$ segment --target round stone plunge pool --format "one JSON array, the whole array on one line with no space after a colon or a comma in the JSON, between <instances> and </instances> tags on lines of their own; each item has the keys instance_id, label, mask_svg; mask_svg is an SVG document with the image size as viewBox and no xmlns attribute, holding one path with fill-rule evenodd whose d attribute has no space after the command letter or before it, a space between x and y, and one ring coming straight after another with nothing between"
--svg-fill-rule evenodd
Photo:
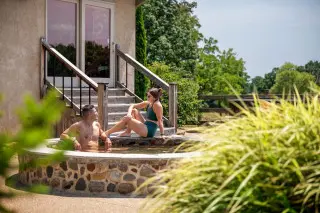
<instances>
[{"instance_id":1,"label":"round stone plunge pool","mask_svg":"<svg viewBox=\"0 0 320 213\"><path fill-rule=\"evenodd\" d=\"M129 194L133 192L146 180L151 177L156 175L158 171L169 168L173 161L199 155L199 153L190 152L174 153L165 153L177 144L171 144L172 146L165 145L161 143L155 143L151 146L144 145L140 147L136 148L139 143L124 147L118 143L114 144L114 152L108 153L81 152L77 151L65 151L64 156L64 161L43 166L26 166L57 151L49 146L44 145L35 149L28 149L24 155L19 156L19 179L22 184L29 185L41 183L50 186L54 192L59 192L86 194L102 194L114 192L122 194ZM48 144L53 144L58 143L59 139L49 139ZM145 195L151 192L151 189L145 188L141 195ZM135 153L130 153L131 150Z\"/></svg>"}]
</instances>

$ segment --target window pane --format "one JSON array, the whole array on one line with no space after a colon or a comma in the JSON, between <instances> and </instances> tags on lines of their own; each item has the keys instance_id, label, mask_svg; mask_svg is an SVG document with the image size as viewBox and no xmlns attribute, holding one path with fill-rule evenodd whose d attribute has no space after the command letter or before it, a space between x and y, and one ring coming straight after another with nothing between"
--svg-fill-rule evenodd
<instances>
[{"instance_id":1,"label":"window pane","mask_svg":"<svg viewBox=\"0 0 320 213\"><path fill-rule=\"evenodd\" d=\"M91 77L99 77L110 78L110 16L111 12L110 9L86 5L85 10L85 66L86 74Z\"/></svg>"},{"instance_id":2,"label":"window pane","mask_svg":"<svg viewBox=\"0 0 320 213\"><path fill-rule=\"evenodd\" d=\"M47 17L48 43L55 48L64 56L74 64L76 64L76 29L77 7L76 3L69 2L56 0L47 0ZM71 75L71 71L69 71L59 62L49 55L48 58L48 75L52 77L53 73L57 76L61 76L64 71L66 76L67 74Z\"/></svg>"}]
</instances>

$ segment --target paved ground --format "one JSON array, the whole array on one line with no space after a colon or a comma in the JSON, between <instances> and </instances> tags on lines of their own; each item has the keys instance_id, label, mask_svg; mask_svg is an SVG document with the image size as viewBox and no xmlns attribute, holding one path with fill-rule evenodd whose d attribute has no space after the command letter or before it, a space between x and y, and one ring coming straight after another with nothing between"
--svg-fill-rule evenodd
<instances>
[{"instance_id":1,"label":"paved ground","mask_svg":"<svg viewBox=\"0 0 320 213\"><path fill-rule=\"evenodd\" d=\"M18 196L13 199L7 200L3 200L1 203L12 210L22 213L70 213L74 212L79 213L99 213L103 212L110 213L133 213L138 212L139 206L141 205L143 198L134 198L126 197L118 195L108 195L104 197L74 197L70 196L48 195L41 194L27 193L25 191L13 189L5 185L5 180L0 178L0 188L6 190L11 190L19 194ZM17 170L14 169L9 172L11 176L17 174ZM17 165L17 159L15 158L12 165Z\"/></svg>"}]
</instances>

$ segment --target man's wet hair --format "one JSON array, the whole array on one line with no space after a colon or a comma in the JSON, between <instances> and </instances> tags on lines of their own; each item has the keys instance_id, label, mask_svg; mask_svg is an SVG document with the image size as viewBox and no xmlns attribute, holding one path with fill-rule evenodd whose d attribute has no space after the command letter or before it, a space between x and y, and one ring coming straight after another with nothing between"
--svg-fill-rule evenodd
<instances>
[{"instance_id":1,"label":"man's wet hair","mask_svg":"<svg viewBox=\"0 0 320 213\"><path fill-rule=\"evenodd\" d=\"M95 108L94 105L90 105L92 104L88 105L85 105L82 109L82 115L84 116L89 115L87 114Z\"/></svg>"}]
</instances>

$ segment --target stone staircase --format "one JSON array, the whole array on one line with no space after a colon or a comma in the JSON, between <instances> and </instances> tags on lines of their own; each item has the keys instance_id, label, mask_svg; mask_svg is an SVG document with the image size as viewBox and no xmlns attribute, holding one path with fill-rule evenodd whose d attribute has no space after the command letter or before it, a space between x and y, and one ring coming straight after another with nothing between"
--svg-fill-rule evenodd
<instances>
[{"instance_id":1,"label":"stone staircase","mask_svg":"<svg viewBox=\"0 0 320 213\"><path fill-rule=\"evenodd\" d=\"M135 96L130 96L125 92L126 90L122 88L108 88L108 128L110 128L120 121L122 117L126 115L129 107L131 104L135 103ZM81 88L81 107L89 103L89 88ZM72 95L74 103L80 108L80 88L73 88ZM90 91L91 100L91 104L98 108L98 99L97 94L92 88ZM165 129L165 135L172 135L175 133L175 129L172 127L167 127L164 121ZM64 95L71 99L71 88L64 88ZM143 110L141 110L141 114L145 117L147 113ZM133 131L132 133L132 137L138 137ZM159 128L158 129L156 135L160 135ZM59 90L62 91L62 89Z\"/></svg>"}]
</instances>

